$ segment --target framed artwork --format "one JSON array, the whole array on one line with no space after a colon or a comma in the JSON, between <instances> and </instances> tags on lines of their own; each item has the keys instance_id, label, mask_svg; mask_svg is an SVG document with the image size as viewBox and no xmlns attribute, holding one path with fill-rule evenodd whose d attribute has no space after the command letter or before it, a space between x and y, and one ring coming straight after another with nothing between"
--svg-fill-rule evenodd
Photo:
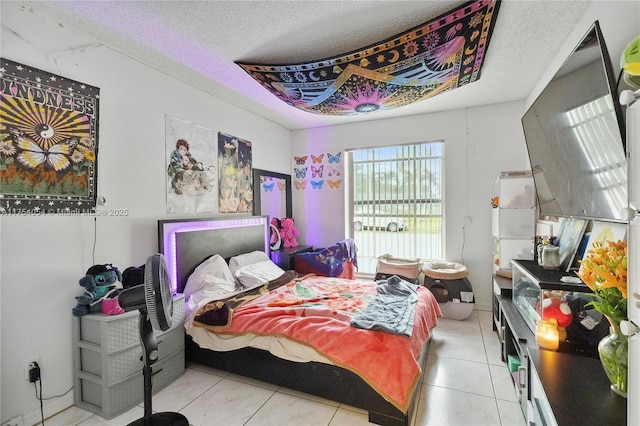
<instances>
[{"instance_id":1,"label":"framed artwork","mask_svg":"<svg viewBox=\"0 0 640 426\"><path fill-rule=\"evenodd\" d=\"M594 243L604 244L608 241L613 241L626 240L626 232L627 226L622 223L616 223L597 221L593 221L592 228L589 237L585 252L585 256L589 249L593 248Z\"/></svg>"},{"instance_id":2,"label":"framed artwork","mask_svg":"<svg viewBox=\"0 0 640 426\"><path fill-rule=\"evenodd\" d=\"M587 226L589 220L574 218L563 218L562 217L556 245L559 247L560 269L567 272L572 269L576 254Z\"/></svg>"},{"instance_id":3,"label":"framed artwork","mask_svg":"<svg viewBox=\"0 0 640 426\"><path fill-rule=\"evenodd\" d=\"M71 214L94 213L96 205L98 141L99 88L21 64L4 58L0 59L0 214Z\"/></svg>"}]
</instances>

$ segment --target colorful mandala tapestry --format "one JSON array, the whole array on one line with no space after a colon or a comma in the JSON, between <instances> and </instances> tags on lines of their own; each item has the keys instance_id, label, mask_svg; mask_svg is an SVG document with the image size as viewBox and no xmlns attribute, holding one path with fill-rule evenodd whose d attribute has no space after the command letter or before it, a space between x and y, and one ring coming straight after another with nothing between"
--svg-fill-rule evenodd
<instances>
[{"instance_id":1,"label":"colorful mandala tapestry","mask_svg":"<svg viewBox=\"0 0 640 426\"><path fill-rule=\"evenodd\" d=\"M237 63L265 88L286 103L309 112L326 115L351 115L395 108L423 100L478 80L499 7L499 0L475 0L467 3L429 22L383 41L357 51L326 59L299 64L285 65L273 65Z\"/></svg>"}]
</instances>

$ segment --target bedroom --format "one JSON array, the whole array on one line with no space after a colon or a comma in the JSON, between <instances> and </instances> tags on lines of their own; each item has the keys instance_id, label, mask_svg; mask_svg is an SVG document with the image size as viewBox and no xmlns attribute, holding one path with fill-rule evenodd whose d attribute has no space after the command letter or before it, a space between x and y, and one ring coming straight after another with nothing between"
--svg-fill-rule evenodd
<instances>
[{"instance_id":1,"label":"bedroom","mask_svg":"<svg viewBox=\"0 0 640 426\"><path fill-rule=\"evenodd\" d=\"M89 265L105 262L123 267L141 264L156 248L156 220L166 216L162 184L164 153L161 148L165 141L164 116L171 114L254 141L255 167L290 173L290 157L308 151L318 139L326 142L325 149L343 149L347 143L365 139L367 146L385 144L392 138L410 142L441 137L447 141L447 215L446 258L459 259L462 248L461 231L466 216L470 218L464 257L470 270L479 309L490 311L490 217L491 183L500 171L526 168L527 163L520 119L531 97L507 103L458 109L415 116L315 129L293 131L213 97L110 49L95 48L73 55L58 55L73 47L94 45L94 40L70 28L63 28L42 13L21 11L18 3L2 2L2 56L37 68L49 70L100 87L102 95L99 193L105 195L108 208L129 210L128 217L99 217L96 222L91 217L0 217L2 289L2 421L39 410L31 386L23 380L24 360L39 355L49 386L46 393L59 394L71 386L71 316L69 312L80 289L76 283ZM605 3L595 2L588 9L548 68L555 69L592 21L600 19L611 52L620 52L625 43L640 32L640 13L636 2ZM344 238L343 230L334 223L331 215L312 225L304 225L304 208L319 209L325 205L342 205L342 199L294 200L294 212L302 233L300 240L308 244L321 245Z\"/></svg>"}]
</instances>

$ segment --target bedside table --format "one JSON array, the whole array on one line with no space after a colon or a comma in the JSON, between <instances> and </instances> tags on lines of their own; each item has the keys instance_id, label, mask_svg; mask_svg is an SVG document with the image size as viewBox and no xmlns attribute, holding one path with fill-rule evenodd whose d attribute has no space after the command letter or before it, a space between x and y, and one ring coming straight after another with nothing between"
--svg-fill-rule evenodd
<instances>
[{"instance_id":1,"label":"bedside table","mask_svg":"<svg viewBox=\"0 0 640 426\"><path fill-rule=\"evenodd\" d=\"M296 247L285 248L275 251L271 251L271 260L275 263L281 268L286 271L294 269L294 258L296 254L305 252L309 252L313 251L313 247L311 246L300 245Z\"/></svg>"},{"instance_id":2,"label":"bedside table","mask_svg":"<svg viewBox=\"0 0 640 426\"><path fill-rule=\"evenodd\" d=\"M140 342L139 320L140 314L138 310L116 315L109 315L94 313L79 317L74 317L73 328L74 405L97 414L106 419L111 419L144 401L144 383L142 371L144 364L142 359L143 349ZM158 362L154 364L153 389L154 393L167 386L184 373L185 369L183 320L185 316L184 294L174 295L173 324L169 330L162 332L154 331L158 344Z\"/></svg>"}]
</instances>

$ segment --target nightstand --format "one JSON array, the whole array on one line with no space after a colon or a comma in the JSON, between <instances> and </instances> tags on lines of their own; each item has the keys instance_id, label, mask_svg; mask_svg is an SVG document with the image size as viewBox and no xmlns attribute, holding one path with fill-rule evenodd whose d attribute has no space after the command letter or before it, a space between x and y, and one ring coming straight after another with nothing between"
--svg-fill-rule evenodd
<instances>
[{"instance_id":1,"label":"nightstand","mask_svg":"<svg viewBox=\"0 0 640 426\"><path fill-rule=\"evenodd\" d=\"M276 251L271 251L271 260L275 263L281 268L286 271L294 269L294 258L296 254L305 252L309 252L313 251L313 247L311 246L300 245L296 247L282 248Z\"/></svg>"},{"instance_id":2,"label":"nightstand","mask_svg":"<svg viewBox=\"0 0 640 426\"><path fill-rule=\"evenodd\" d=\"M132 311L117 315L109 315L94 313L79 317L74 317L73 330L74 405L97 414L106 419L110 419L143 402L144 390L142 369L144 364L142 359L143 349L140 342L139 319L140 311ZM167 386L184 373L185 369L183 323L185 315L184 294L174 295L173 324L169 330L162 332L154 331L158 344L158 361L154 366L153 387L154 393Z\"/></svg>"}]
</instances>

